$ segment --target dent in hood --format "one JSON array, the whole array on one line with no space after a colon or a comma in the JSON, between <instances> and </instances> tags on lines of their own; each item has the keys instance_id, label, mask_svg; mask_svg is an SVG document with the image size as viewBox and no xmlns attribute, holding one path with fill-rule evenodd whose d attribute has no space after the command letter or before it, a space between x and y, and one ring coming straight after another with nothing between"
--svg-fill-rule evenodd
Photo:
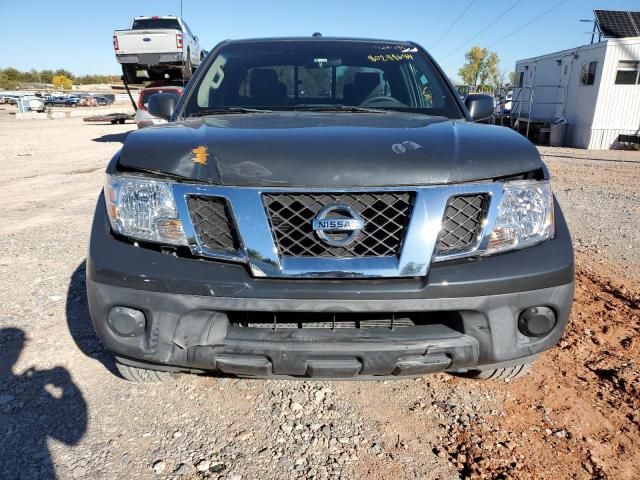
<instances>
[{"instance_id":1,"label":"dent in hood","mask_svg":"<svg viewBox=\"0 0 640 480\"><path fill-rule=\"evenodd\" d=\"M507 128L405 113L335 113L276 112L205 117L138 131L128 136L122 150L119 163L122 167L160 172L207 183L246 186L300 186L321 187L422 185L465 182L518 174L544 168L538 152L527 139ZM206 162L194 162L194 149L206 147Z\"/></svg>"}]
</instances>

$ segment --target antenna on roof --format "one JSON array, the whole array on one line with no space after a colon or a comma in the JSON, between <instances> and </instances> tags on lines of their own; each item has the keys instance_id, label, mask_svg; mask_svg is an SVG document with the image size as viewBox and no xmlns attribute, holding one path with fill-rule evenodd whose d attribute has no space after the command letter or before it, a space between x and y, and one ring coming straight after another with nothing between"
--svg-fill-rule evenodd
<instances>
[{"instance_id":1,"label":"antenna on roof","mask_svg":"<svg viewBox=\"0 0 640 480\"><path fill-rule=\"evenodd\" d=\"M183 0L180 0L180 16L182 19L183 15Z\"/></svg>"},{"instance_id":2,"label":"antenna on roof","mask_svg":"<svg viewBox=\"0 0 640 480\"><path fill-rule=\"evenodd\" d=\"M315 32L311 35L316 38L322 37L322 34L319 32Z\"/></svg>"}]
</instances>

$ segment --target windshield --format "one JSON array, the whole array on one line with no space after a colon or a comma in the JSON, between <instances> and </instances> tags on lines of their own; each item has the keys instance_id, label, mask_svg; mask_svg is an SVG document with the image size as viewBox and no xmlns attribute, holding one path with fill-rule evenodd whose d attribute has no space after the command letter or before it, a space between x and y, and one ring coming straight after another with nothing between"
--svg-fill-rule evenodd
<instances>
[{"instance_id":1,"label":"windshield","mask_svg":"<svg viewBox=\"0 0 640 480\"><path fill-rule=\"evenodd\" d=\"M149 18L147 19L135 19L133 22L132 29L135 30L163 29L172 29L181 30L180 24L177 19L165 18Z\"/></svg>"},{"instance_id":2,"label":"windshield","mask_svg":"<svg viewBox=\"0 0 640 480\"><path fill-rule=\"evenodd\" d=\"M371 42L311 40L303 41L238 42L225 45L208 65L208 69L194 90L184 109L183 116L199 115L241 107L245 108L274 110L331 109L352 111L343 107L365 107L369 109L409 111L452 118L462 118L462 113L442 78L426 56L416 48L405 44Z\"/></svg>"}]
</instances>

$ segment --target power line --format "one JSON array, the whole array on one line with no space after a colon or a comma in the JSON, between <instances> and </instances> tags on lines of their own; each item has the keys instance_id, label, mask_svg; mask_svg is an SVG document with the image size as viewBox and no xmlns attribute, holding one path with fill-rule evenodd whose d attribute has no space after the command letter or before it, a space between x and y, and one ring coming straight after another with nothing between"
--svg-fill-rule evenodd
<instances>
[{"instance_id":1,"label":"power line","mask_svg":"<svg viewBox=\"0 0 640 480\"><path fill-rule=\"evenodd\" d=\"M461 44L442 58L443 60L449 57L454 53L478 37L485 32L505 16L519 4L525 0L518 0L513 4L506 10L488 24L481 30L473 36Z\"/></svg>"},{"instance_id":2,"label":"power line","mask_svg":"<svg viewBox=\"0 0 640 480\"><path fill-rule=\"evenodd\" d=\"M558 3L549 9L545 11L528 22L524 24L510 33L506 35L492 43L485 48L490 48L508 38L543 17L560 6L560 5L564 4L567 0L563 0Z\"/></svg>"},{"instance_id":3,"label":"power line","mask_svg":"<svg viewBox=\"0 0 640 480\"><path fill-rule=\"evenodd\" d=\"M446 30L437 39L429 48L431 49L441 41L449 32L461 19L476 1L477 0L472 0L469 4Z\"/></svg>"}]
</instances>

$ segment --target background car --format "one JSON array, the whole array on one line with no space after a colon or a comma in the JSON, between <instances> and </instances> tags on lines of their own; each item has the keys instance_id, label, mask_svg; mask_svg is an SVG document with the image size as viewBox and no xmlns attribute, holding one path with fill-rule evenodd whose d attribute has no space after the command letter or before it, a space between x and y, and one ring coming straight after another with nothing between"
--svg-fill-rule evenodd
<instances>
[{"instance_id":1,"label":"background car","mask_svg":"<svg viewBox=\"0 0 640 480\"><path fill-rule=\"evenodd\" d=\"M46 96L45 99L45 105L48 106L65 106L67 99L67 97L61 96Z\"/></svg>"},{"instance_id":2,"label":"background car","mask_svg":"<svg viewBox=\"0 0 640 480\"><path fill-rule=\"evenodd\" d=\"M95 96L94 98L99 106L105 106L110 105L114 101L109 98L102 96Z\"/></svg>"},{"instance_id":3,"label":"background car","mask_svg":"<svg viewBox=\"0 0 640 480\"><path fill-rule=\"evenodd\" d=\"M68 97L65 101L63 105L66 106L73 107L77 107L81 99L79 98L81 97L74 96L72 97Z\"/></svg>"}]
</instances>

